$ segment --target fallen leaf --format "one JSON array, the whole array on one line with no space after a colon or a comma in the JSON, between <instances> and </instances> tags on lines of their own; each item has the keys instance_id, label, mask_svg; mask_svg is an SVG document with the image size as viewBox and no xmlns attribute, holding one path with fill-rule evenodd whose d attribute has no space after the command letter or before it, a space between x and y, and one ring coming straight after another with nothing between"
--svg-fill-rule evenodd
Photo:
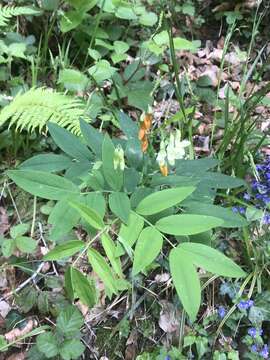
<instances>
[{"instance_id":1,"label":"fallen leaf","mask_svg":"<svg viewBox=\"0 0 270 360\"><path fill-rule=\"evenodd\" d=\"M180 322L179 321L180 317L180 313L178 309L171 303L165 300L163 300L159 303L161 303L162 309L160 313L159 324L160 328L166 333L172 333L178 331L179 329Z\"/></svg>"},{"instance_id":2,"label":"fallen leaf","mask_svg":"<svg viewBox=\"0 0 270 360\"><path fill-rule=\"evenodd\" d=\"M0 315L4 318L6 317L9 312L11 308L9 304L6 301L2 300L4 301L0 301Z\"/></svg>"},{"instance_id":3,"label":"fallen leaf","mask_svg":"<svg viewBox=\"0 0 270 360\"><path fill-rule=\"evenodd\" d=\"M6 211L4 207L0 207L0 235L4 235L4 234L10 227L8 219L8 216Z\"/></svg>"},{"instance_id":4,"label":"fallen leaf","mask_svg":"<svg viewBox=\"0 0 270 360\"><path fill-rule=\"evenodd\" d=\"M30 319L23 328L15 328L4 335L6 341L8 342L12 342L16 340L18 338L32 331L38 324L38 323L36 320Z\"/></svg>"}]
</instances>

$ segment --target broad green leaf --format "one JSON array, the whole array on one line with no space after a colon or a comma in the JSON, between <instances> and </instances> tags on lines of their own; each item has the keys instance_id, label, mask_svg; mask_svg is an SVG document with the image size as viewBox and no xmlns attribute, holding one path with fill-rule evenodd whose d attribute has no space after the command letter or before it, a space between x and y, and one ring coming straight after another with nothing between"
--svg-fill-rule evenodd
<instances>
[{"instance_id":1,"label":"broad green leaf","mask_svg":"<svg viewBox=\"0 0 270 360\"><path fill-rule=\"evenodd\" d=\"M121 41L117 41L119 40L115 41L114 40L113 47L114 49L117 54L123 54L127 52L129 48L129 44L125 42Z\"/></svg>"},{"instance_id":2,"label":"broad green leaf","mask_svg":"<svg viewBox=\"0 0 270 360\"><path fill-rule=\"evenodd\" d=\"M43 257L43 259L47 261L48 260L53 261L62 259L73 255L78 252L84 248L85 244L83 241L77 240L72 240L57 246Z\"/></svg>"},{"instance_id":3,"label":"broad green leaf","mask_svg":"<svg viewBox=\"0 0 270 360\"><path fill-rule=\"evenodd\" d=\"M56 172L61 171L66 169L72 165L72 160L68 157L63 155L51 154L42 154L33 157L23 162L19 167L19 169L25 170L25 169L38 171L51 172Z\"/></svg>"},{"instance_id":4,"label":"broad green leaf","mask_svg":"<svg viewBox=\"0 0 270 360\"><path fill-rule=\"evenodd\" d=\"M140 202L136 208L136 212L140 214L145 216L154 214L158 213L179 203L189 196L195 189L195 187L178 187L180 188L175 188L162 190L149 195Z\"/></svg>"},{"instance_id":5,"label":"broad green leaf","mask_svg":"<svg viewBox=\"0 0 270 360\"><path fill-rule=\"evenodd\" d=\"M142 271L149 265L153 262L160 252L162 248L163 240L162 236L160 232L151 226L147 227L141 232L135 247L133 266L132 270L132 274L135 275L141 271Z\"/></svg>"},{"instance_id":6,"label":"broad green leaf","mask_svg":"<svg viewBox=\"0 0 270 360\"><path fill-rule=\"evenodd\" d=\"M116 11L115 14L116 17L127 20L136 20L137 18L137 17L131 6L128 7L124 6L119 6Z\"/></svg>"},{"instance_id":7,"label":"broad green leaf","mask_svg":"<svg viewBox=\"0 0 270 360\"><path fill-rule=\"evenodd\" d=\"M116 247L113 241L109 235L110 234L104 233L101 235L101 239L102 245L107 256L115 272L119 277L123 277L122 269L121 266L121 262L119 258L120 257L116 257Z\"/></svg>"},{"instance_id":8,"label":"broad green leaf","mask_svg":"<svg viewBox=\"0 0 270 360\"><path fill-rule=\"evenodd\" d=\"M2 245L1 244L1 248L3 255L3 256L7 258L11 256L14 251L16 246L15 245L15 240L13 239L4 239Z\"/></svg>"},{"instance_id":9,"label":"broad green leaf","mask_svg":"<svg viewBox=\"0 0 270 360\"><path fill-rule=\"evenodd\" d=\"M86 88L89 83L89 80L86 75L79 71L74 69L64 69L60 71L58 79L58 83L62 84L65 88L65 89L76 92L81 91L85 91Z\"/></svg>"},{"instance_id":10,"label":"broad green leaf","mask_svg":"<svg viewBox=\"0 0 270 360\"><path fill-rule=\"evenodd\" d=\"M190 41L186 39L179 37L177 37L173 39L175 49L178 50L188 50L193 52L197 51L199 46L200 46L198 42L196 41Z\"/></svg>"},{"instance_id":11,"label":"broad green leaf","mask_svg":"<svg viewBox=\"0 0 270 360\"><path fill-rule=\"evenodd\" d=\"M85 14L84 12L78 11L69 11L65 13L64 13L60 21L60 30L64 33L76 28L76 27L80 25L84 18Z\"/></svg>"},{"instance_id":12,"label":"broad green leaf","mask_svg":"<svg viewBox=\"0 0 270 360\"><path fill-rule=\"evenodd\" d=\"M130 201L128 197L125 193L121 192L114 192L110 194L109 199L109 204L111 211L125 223L127 224L129 219L130 211L131 210Z\"/></svg>"},{"instance_id":13,"label":"broad green leaf","mask_svg":"<svg viewBox=\"0 0 270 360\"><path fill-rule=\"evenodd\" d=\"M121 190L121 188L123 184L123 171L122 171L118 168L116 171L114 168L114 164L113 162L114 158L114 154L115 148L110 137L106 134L103 141L102 150L102 151L103 173L106 180L109 185L113 190L117 191Z\"/></svg>"},{"instance_id":14,"label":"broad green leaf","mask_svg":"<svg viewBox=\"0 0 270 360\"><path fill-rule=\"evenodd\" d=\"M28 253L32 253L35 251L37 244L37 242L33 239L29 237L23 236L18 236L20 237L16 237L15 242L16 246L21 252Z\"/></svg>"},{"instance_id":15,"label":"broad green leaf","mask_svg":"<svg viewBox=\"0 0 270 360\"><path fill-rule=\"evenodd\" d=\"M98 213L93 209L82 204L77 202L72 201L68 203L72 206L72 207L78 211L82 218L88 222L89 224L90 225L96 229L99 230L103 229L105 226L102 219Z\"/></svg>"},{"instance_id":16,"label":"broad green leaf","mask_svg":"<svg viewBox=\"0 0 270 360\"><path fill-rule=\"evenodd\" d=\"M174 285L176 289L178 295L185 310L188 314L192 322L195 321L199 309L201 298L201 290L199 278L195 268L192 263L192 257L187 254L183 252L179 248L175 248L171 250L169 257L169 261L170 269Z\"/></svg>"},{"instance_id":17,"label":"broad green leaf","mask_svg":"<svg viewBox=\"0 0 270 360\"><path fill-rule=\"evenodd\" d=\"M29 224L24 223L13 226L12 225L10 232L11 237L14 239L19 236L21 236L28 232L29 228Z\"/></svg>"},{"instance_id":18,"label":"broad green leaf","mask_svg":"<svg viewBox=\"0 0 270 360\"><path fill-rule=\"evenodd\" d=\"M93 307L95 305L97 298L96 294L96 290L93 283L90 283L86 276L85 276L78 270L72 267L71 268L71 281L74 293L76 298L78 297L81 301L81 302L89 307Z\"/></svg>"},{"instance_id":19,"label":"broad green leaf","mask_svg":"<svg viewBox=\"0 0 270 360\"><path fill-rule=\"evenodd\" d=\"M118 119L120 127L123 132L128 138L129 139L138 139L138 133L139 129L138 124L137 122L132 120L129 116L121 111L120 111L116 114L118 114Z\"/></svg>"},{"instance_id":20,"label":"broad green leaf","mask_svg":"<svg viewBox=\"0 0 270 360\"><path fill-rule=\"evenodd\" d=\"M144 25L145 26L151 26L155 25L155 24L158 20L158 19L157 15L153 12L150 12L142 14L140 18L139 19L140 24Z\"/></svg>"},{"instance_id":21,"label":"broad green leaf","mask_svg":"<svg viewBox=\"0 0 270 360\"><path fill-rule=\"evenodd\" d=\"M58 345L57 340L55 336L52 332L45 332L45 333L38 335L36 339L37 348L41 353L46 354L46 358L54 358L58 353Z\"/></svg>"},{"instance_id":22,"label":"broad green leaf","mask_svg":"<svg viewBox=\"0 0 270 360\"><path fill-rule=\"evenodd\" d=\"M116 279L111 269L108 264L105 260L97 251L93 249L89 249L88 252L88 258L91 265L94 271L102 281L106 287L107 293L107 294L110 298L112 294L117 294L118 292L118 288L116 283Z\"/></svg>"},{"instance_id":23,"label":"broad green leaf","mask_svg":"<svg viewBox=\"0 0 270 360\"><path fill-rule=\"evenodd\" d=\"M32 194L39 197L51 200L60 200L66 198L71 195L78 194L79 190L72 182L60 176L41 171L23 170L9 170L7 173L10 178L20 187L24 190Z\"/></svg>"},{"instance_id":24,"label":"broad green leaf","mask_svg":"<svg viewBox=\"0 0 270 360\"><path fill-rule=\"evenodd\" d=\"M79 339L73 338L75 339L67 339L62 342L61 345L59 349L59 353L64 360L79 359L79 358L83 353L85 349L85 347Z\"/></svg>"},{"instance_id":25,"label":"broad green leaf","mask_svg":"<svg viewBox=\"0 0 270 360\"><path fill-rule=\"evenodd\" d=\"M191 235L203 232L223 225L223 221L220 219L215 217L202 215L184 214L178 215L172 215L161 219L155 224L156 228L162 232L173 235Z\"/></svg>"},{"instance_id":26,"label":"broad green leaf","mask_svg":"<svg viewBox=\"0 0 270 360\"><path fill-rule=\"evenodd\" d=\"M128 225L122 224L119 232L118 239L119 243L116 250L116 256L120 256L124 254L125 250L131 257L131 248L138 238L142 230L144 225L144 221L142 217L133 212L131 212L129 219Z\"/></svg>"},{"instance_id":27,"label":"broad green leaf","mask_svg":"<svg viewBox=\"0 0 270 360\"><path fill-rule=\"evenodd\" d=\"M88 70L88 72L91 77L91 79L93 78L97 83L101 83L102 81L110 79L113 75L117 69L116 68L111 66L109 62L106 60L101 59L94 64L96 65L91 66Z\"/></svg>"},{"instance_id":28,"label":"broad green leaf","mask_svg":"<svg viewBox=\"0 0 270 360\"><path fill-rule=\"evenodd\" d=\"M97 4L98 0L67 0L66 2L73 6L74 8L79 10L83 12L86 12L90 10Z\"/></svg>"},{"instance_id":29,"label":"broad green leaf","mask_svg":"<svg viewBox=\"0 0 270 360\"><path fill-rule=\"evenodd\" d=\"M219 160L215 159L209 157L207 158L198 159L192 160L177 160L176 163L176 174L182 176L184 176L193 175L193 176L202 174L206 172L208 170L215 167L219 164Z\"/></svg>"},{"instance_id":30,"label":"broad green leaf","mask_svg":"<svg viewBox=\"0 0 270 360\"><path fill-rule=\"evenodd\" d=\"M48 219L48 223L53 225L51 232L51 237L52 235L53 239L57 240L61 235L66 234L77 224L80 218L80 213L79 215L78 211L71 207L67 201L65 200L59 200L61 201L57 202L50 214Z\"/></svg>"},{"instance_id":31,"label":"broad green leaf","mask_svg":"<svg viewBox=\"0 0 270 360\"><path fill-rule=\"evenodd\" d=\"M48 126L49 131L54 141L65 153L78 160L85 161L87 162L93 158L93 156L89 149L82 142L79 138L71 133L67 130L60 126L54 123L49 123Z\"/></svg>"},{"instance_id":32,"label":"broad green leaf","mask_svg":"<svg viewBox=\"0 0 270 360\"><path fill-rule=\"evenodd\" d=\"M72 301L73 301L75 297L72 283L71 272L72 270L71 266L68 266L65 272L64 279L64 285L68 298Z\"/></svg>"},{"instance_id":33,"label":"broad green leaf","mask_svg":"<svg viewBox=\"0 0 270 360\"><path fill-rule=\"evenodd\" d=\"M230 228L247 226L248 224L246 220L240 215L233 212L231 208L224 208L220 206L209 204L205 204L200 202L187 200L187 202L184 202L182 205L187 208L189 213L192 213L202 215L213 216L223 220L223 222L222 226L225 227Z\"/></svg>"},{"instance_id":34,"label":"broad green leaf","mask_svg":"<svg viewBox=\"0 0 270 360\"><path fill-rule=\"evenodd\" d=\"M102 218L105 216L106 208L106 202L101 192L92 192L88 194L84 197L84 199L85 205L95 210Z\"/></svg>"},{"instance_id":35,"label":"broad green leaf","mask_svg":"<svg viewBox=\"0 0 270 360\"><path fill-rule=\"evenodd\" d=\"M187 253L192 259L193 264L217 275L224 276L239 278L245 276L245 272L236 264L230 259L220 252L210 247L203 244L186 242L179 245L178 248Z\"/></svg>"},{"instance_id":36,"label":"broad green leaf","mask_svg":"<svg viewBox=\"0 0 270 360\"><path fill-rule=\"evenodd\" d=\"M246 182L244 180L230 176L219 173L209 172L208 172L201 176L201 182L205 183L208 187L219 189L225 189L234 188L242 186L246 186Z\"/></svg>"},{"instance_id":37,"label":"broad green leaf","mask_svg":"<svg viewBox=\"0 0 270 360\"><path fill-rule=\"evenodd\" d=\"M103 134L89 124L83 120L81 118L80 123L80 128L83 135L84 139L93 152L97 155L100 160L102 156L102 145L104 138Z\"/></svg>"},{"instance_id":38,"label":"broad green leaf","mask_svg":"<svg viewBox=\"0 0 270 360\"><path fill-rule=\"evenodd\" d=\"M69 305L69 306L62 310L57 318L56 324L56 328L62 332L65 336L70 337L76 336L79 333L80 329L84 322L83 318L80 312L75 306Z\"/></svg>"}]
</instances>

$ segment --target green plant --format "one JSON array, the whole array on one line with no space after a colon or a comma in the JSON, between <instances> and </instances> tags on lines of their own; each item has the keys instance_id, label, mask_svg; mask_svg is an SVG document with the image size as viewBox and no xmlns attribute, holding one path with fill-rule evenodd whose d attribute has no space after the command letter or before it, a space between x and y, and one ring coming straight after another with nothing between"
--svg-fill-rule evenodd
<instances>
[{"instance_id":1,"label":"green plant","mask_svg":"<svg viewBox=\"0 0 270 360\"><path fill-rule=\"evenodd\" d=\"M80 220L91 236L87 243L70 242L55 248L45 259L57 260L80 251L78 258L87 252L89 261L94 270L105 284L106 292L109 297L129 287L122 270L120 256L126 253L133 259L132 278L145 271L159 255L163 248L171 247L169 261L173 281L184 308L194 322L200 305L200 281L196 268L201 267L210 272L223 276L240 277L244 276L244 272L230 260L216 250L202 243L193 243L197 235L221 226L235 226L235 217L230 210L207 203L196 211L198 202L202 195L202 189L207 193L213 188L223 188L239 186L242 182L224 175L207 172L207 168L217 163L209 158L209 164L201 160L178 160L168 177L159 176L156 172L157 163L147 156L143 156L137 139L138 127L124 113L119 113L119 122L128 140L111 139L107 134L103 135L81 120L81 131L91 151L76 137L55 124L49 124L49 130L57 145L77 162L73 174L68 169L65 177L48 173L44 169L51 171L59 170L58 164L39 162L41 158L34 157L21 165L21 170L12 170L7 173L20 187L36 196L59 201L49 216L49 222L53 224L53 237L57 240L61 232L69 232ZM76 271L76 259L66 272L65 283L66 289L71 299L77 294L83 294L82 289L87 283L82 275ZM91 246L100 236L105 257ZM93 297L80 299L89 305L93 303ZM179 238L191 241L178 244ZM109 206L109 212L105 212L106 201ZM236 225L245 225L241 219ZM77 281L76 273L83 281ZM121 165L121 161L126 161L126 166Z\"/></svg>"},{"instance_id":2,"label":"green plant","mask_svg":"<svg viewBox=\"0 0 270 360\"><path fill-rule=\"evenodd\" d=\"M4 107L0 114L0 126L4 124L6 121L10 120L9 126L14 125L18 130L26 129L30 131L37 129L41 132L49 121L55 122L64 127L66 127L75 133L79 133L79 118L84 116L84 106L82 101L78 99L74 99L46 88L33 88L23 94L18 94L10 104Z\"/></svg>"},{"instance_id":3,"label":"green plant","mask_svg":"<svg viewBox=\"0 0 270 360\"><path fill-rule=\"evenodd\" d=\"M4 27L8 25L9 20L13 17L15 17L23 15L40 15L41 11L37 8L29 6L16 6L0 5L0 27Z\"/></svg>"},{"instance_id":4,"label":"green plant","mask_svg":"<svg viewBox=\"0 0 270 360\"><path fill-rule=\"evenodd\" d=\"M36 341L36 345L32 348L28 359L36 358L38 356L42 355L46 358L55 358L60 354L60 358L65 360L78 359L84 351L85 347L80 340L81 336L80 329L83 324L83 318L80 312L75 306L70 305L62 310L59 314L56 320L56 324L55 328L38 335Z\"/></svg>"},{"instance_id":5,"label":"green plant","mask_svg":"<svg viewBox=\"0 0 270 360\"><path fill-rule=\"evenodd\" d=\"M10 231L11 238L9 239L1 237L1 249L3 256L7 258L11 256L14 252L15 250L19 250L23 253L32 253L35 251L37 244L35 240L30 237L24 235L28 232L29 228L29 224L18 224L20 225L13 226Z\"/></svg>"}]
</instances>

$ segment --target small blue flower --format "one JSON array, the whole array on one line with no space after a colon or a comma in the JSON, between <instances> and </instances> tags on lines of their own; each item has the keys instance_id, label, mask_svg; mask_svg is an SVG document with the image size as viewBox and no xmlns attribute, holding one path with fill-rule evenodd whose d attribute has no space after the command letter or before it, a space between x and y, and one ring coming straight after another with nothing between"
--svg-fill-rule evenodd
<instances>
[{"instance_id":1,"label":"small blue flower","mask_svg":"<svg viewBox=\"0 0 270 360\"><path fill-rule=\"evenodd\" d=\"M251 195L247 193L243 193L245 194L243 196L244 200L249 201L251 199Z\"/></svg>"},{"instance_id":2,"label":"small blue flower","mask_svg":"<svg viewBox=\"0 0 270 360\"><path fill-rule=\"evenodd\" d=\"M251 347L251 351L255 353L259 352L258 351L258 346L255 344L254 343Z\"/></svg>"},{"instance_id":3,"label":"small blue flower","mask_svg":"<svg viewBox=\"0 0 270 360\"><path fill-rule=\"evenodd\" d=\"M239 207L239 213L243 215L244 213L245 215L246 209L244 207Z\"/></svg>"},{"instance_id":4,"label":"small blue flower","mask_svg":"<svg viewBox=\"0 0 270 360\"><path fill-rule=\"evenodd\" d=\"M164 359L165 360L171 360L171 358L168 354Z\"/></svg>"},{"instance_id":5,"label":"small blue flower","mask_svg":"<svg viewBox=\"0 0 270 360\"><path fill-rule=\"evenodd\" d=\"M260 354L264 359L268 359L269 355L268 346L265 344L263 347L263 348L260 353Z\"/></svg>"},{"instance_id":6,"label":"small blue flower","mask_svg":"<svg viewBox=\"0 0 270 360\"><path fill-rule=\"evenodd\" d=\"M254 338L255 336L256 338L257 332L256 328L252 327L254 328L249 328L248 330L248 334L252 337Z\"/></svg>"},{"instance_id":7,"label":"small blue flower","mask_svg":"<svg viewBox=\"0 0 270 360\"><path fill-rule=\"evenodd\" d=\"M269 225L270 223L270 214L268 213L266 213L263 217L263 224Z\"/></svg>"},{"instance_id":8,"label":"small blue flower","mask_svg":"<svg viewBox=\"0 0 270 360\"><path fill-rule=\"evenodd\" d=\"M242 300L238 303L237 307L241 310L246 310L253 306L254 304L253 300L248 300L246 301Z\"/></svg>"},{"instance_id":9,"label":"small blue flower","mask_svg":"<svg viewBox=\"0 0 270 360\"><path fill-rule=\"evenodd\" d=\"M232 209L232 210L234 213L238 213L238 211L239 211L237 206L233 206Z\"/></svg>"},{"instance_id":10,"label":"small blue flower","mask_svg":"<svg viewBox=\"0 0 270 360\"><path fill-rule=\"evenodd\" d=\"M226 313L226 311L224 307L223 306L219 306L218 311L218 315L221 319L225 317Z\"/></svg>"}]
</instances>

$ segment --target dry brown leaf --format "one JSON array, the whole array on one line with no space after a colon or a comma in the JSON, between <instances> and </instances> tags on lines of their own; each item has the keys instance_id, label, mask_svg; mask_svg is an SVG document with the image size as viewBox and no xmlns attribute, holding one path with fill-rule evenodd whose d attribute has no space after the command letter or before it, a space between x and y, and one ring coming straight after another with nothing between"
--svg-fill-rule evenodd
<instances>
[{"instance_id":1,"label":"dry brown leaf","mask_svg":"<svg viewBox=\"0 0 270 360\"><path fill-rule=\"evenodd\" d=\"M10 227L9 221L8 220L8 216L5 208L4 207L0 207L0 235L4 235L4 234Z\"/></svg>"},{"instance_id":2,"label":"dry brown leaf","mask_svg":"<svg viewBox=\"0 0 270 360\"><path fill-rule=\"evenodd\" d=\"M180 325L179 321L180 317L180 313L178 309L171 303L165 300L163 300L159 303L161 303L162 309L160 313L159 324L160 328L166 333L173 333L179 330L179 325Z\"/></svg>"},{"instance_id":3,"label":"dry brown leaf","mask_svg":"<svg viewBox=\"0 0 270 360\"><path fill-rule=\"evenodd\" d=\"M9 356L6 360L22 360L26 359L26 354L25 352L21 352L19 353L13 354Z\"/></svg>"},{"instance_id":4,"label":"dry brown leaf","mask_svg":"<svg viewBox=\"0 0 270 360\"><path fill-rule=\"evenodd\" d=\"M157 274L155 277L155 281L158 283L164 283L169 281L170 277L169 273L164 273L162 274Z\"/></svg>"},{"instance_id":5,"label":"dry brown leaf","mask_svg":"<svg viewBox=\"0 0 270 360\"><path fill-rule=\"evenodd\" d=\"M4 301L0 301L0 316L3 318L5 318L9 312L11 308L9 304L6 301L2 300Z\"/></svg>"},{"instance_id":6,"label":"dry brown leaf","mask_svg":"<svg viewBox=\"0 0 270 360\"><path fill-rule=\"evenodd\" d=\"M127 340L126 345L127 345L125 353L125 360L134 360L136 356L137 348L138 334L136 330L134 330L136 329L132 330L128 339Z\"/></svg>"},{"instance_id":7,"label":"dry brown leaf","mask_svg":"<svg viewBox=\"0 0 270 360\"><path fill-rule=\"evenodd\" d=\"M4 335L5 338L7 342L12 342L16 340L18 338L24 335L25 335L34 329L38 324L38 323L36 320L32 319L30 319L22 329L16 328L15 328Z\"/></svg>"}]
</instances>

